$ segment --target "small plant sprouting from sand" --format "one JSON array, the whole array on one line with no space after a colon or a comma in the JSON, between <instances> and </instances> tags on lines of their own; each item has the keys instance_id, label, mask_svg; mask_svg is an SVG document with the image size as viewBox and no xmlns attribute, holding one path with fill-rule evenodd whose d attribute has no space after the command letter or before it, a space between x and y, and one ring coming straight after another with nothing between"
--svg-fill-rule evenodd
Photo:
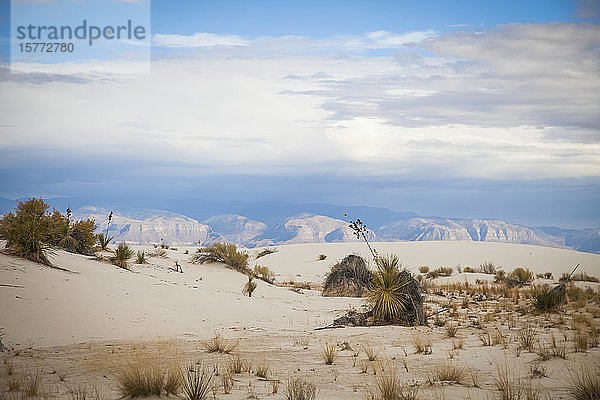
<instances>
[{"instance_id":1,"label":"small plant sprouting from sand","mask_svg":"<svg viewBox=\"0 0 600 400\"><path fill-rule=\"evenodd\" d=\"M318 261L322 261L326 259L327 257L327 255L323 254L319 254L317 258Z\"/></svg>"},{"instance_id":2,"label":"small plant sprouting from sand","mask_svg":"<svg viewBox=\"0 0 600 400\"><path fill-rule=\"evenodd\" d=\"M224 394L229 394L231 391L234 382L232 377L230 373L226 373L221 376L221 381L223 389Z\"/></svg>"},{"instance_id":3,"label":"small plant sprouting from sand","mask_svg":"<svg viewBox=\"0 0 600 400\"><path fill-rule=\"evenodd\" d=\"M418 395L419 390L419 386L408 386L402 383L398 377L395 369L391 366L387 366L375 376L375 389L374 391L367 387L366 390L366 398L374 400L416 400Z\"/></svg>"},{"instance_id":4,"label":"small plant sprouting from sand","mask_svg":"<svg viewBox=\"0 0 600 400\"><path fill-rule=\"evenodd\" d=\"M586 400L591 399L600 399L600 363L597 362L593 365L580 365L578 369L572 370L568 369L568 378L567 380L570 393L572 394L574 398Z\"/></svg>"},{"instance_id":5,"label":"small plant sprouting from sand","mask_svg":"<svg viewBox=\"0 0 600 400\"><path fill-rule=\"evenodd\" d=\"M240 374L250 368L247 367L248 361L247 361L243 359L238 355L239 356L232 357L230 358L228 366L228 372L232 374Z\"/></svg>"},{"instance_id":6,"label":"small plant sprouting from sand","mask_svg":"<svg viewBox=\"0 0 600 400\"><path fill-rule=\"evenodd\" d=\"M338 351L335 345L336 344L332 344L326 343L322 346L321 355L326 365L332 365L338 355Z\"/></svg>"},{"instance_id":7,"label":"small plant sprouting from sand","mask_svg":"<svg viewBox=\"0 0 600 400\"><path fill-rule=\"evenodd\" d=\"M236 349L239 345L239 340L225 339L220 334L216 334L215 336L210 339L201 342L202 347L209 353L220 353L229 354Z\"/></svg>"},{"instance_id":8,"label":"small plant sprouting from sand","mask_svg":"<svg viewBox=\"0 0 600 400\"><path fill-rule=\"evenodd\" d=\"M243 295L247 295L251 298L252 294L257 287L257 283L254 280L255 276L253 273L249 273L248 276L248 281L244 286L242 290Z\"/></svg>"},{"instance_id":9,"label":"small plant sprouting from sand","mask_svg":"<svg viewBox=\"0 0 600 400\"><path fill-rule=\"evenodd\" d=\"M265 361L267 360L263 360L257 364L255 368L255 375L261 378L268 379L268 377L270 370L269 364Z\"/></svg>"},{"instance_id":10,"label":"small plant sprouting from sand","mask_svg":"<svg viewBox=\"0 0 600 400\"><path fill-rule=\"evenodd\" d=\"M136 264L147 264L148 262L144 251L137 251L136 258Z\"/></svg>"},{"instance_id":11,"label":"small plant sprouting from sand","mask_svg":"<svg viewBox=\"0 0 600 400\"><path fill-rule=\"evenodd\" d=\"M104 233L99 233L96 237L98 243L99 249L104 251L108 250L108 246L110 242L114 239L114 237L105 235Z\"/></svg>"},{"instance_id":12,"label":"small plant sprouting from sand","mask_svg":"<svg viewBox=\"0 0 600 400\"><path fill-rule=\"evenodd\" d=\"M485 331L480 333L479 336L479 338L482 344L482 346L492 346L493 342L490 334L489 331L485 330Z\"/></svg>"},{"instance_id":13,"label":"small plant sprouting from sand","mask_svg":"<svg viewBox=\"0 0 600 400\"><path fill-rule=\"evenodd\" d=\"M214 373L206 369L201 365L193 364L188 366L185 370L181 372L182 378L182 391L188 400L200 400L205 398L212 386L211 384L213 379Z\"/></svg>"},{"instance_id":14,"label":"small plant sprouting from sand","mask_svg":"<svg viewBox=\"0 0 600 400\"><path fill-rule=\"evenodd\" d=\"M125 243L119 243L115 252L115 256L112 259L113 264L124 269L129 269L128 260L132 257L134 253L132 249Z\"/></svg>"},{"instance_id":15,"label":"small plant sprouting from sand","mask_svg":"<svg viewBox=\"0 0 600 400\"><path fill-rule=\"evenodd\" d=\"M291 378L286 382L285 393L285 400L314 400L316 396L316 386L312 382L305 380L301 378Z\"/></svg>"},{"instance_id":16,"label":"small plant sprouting from sand","mask_svg":"<svg viewBox=\"0 0 600 400\"><path fill-rule=\"evenodd\" d=\"M530 325L526 325L526 326L519 330L517 334L518 345L520 349L529 351L533 353L535 345L537 341L537 334L534 328Z\"/></svg>"},{"instance_id":17,"label":"small plant sprouting from sand","mask_svg":"<svg viewBox=\"0 0 600 400\"><path fill-rule=\"evenodd\" d=\"M305 349L307 349L310 343L310 338L306 337L300 337L296 336L293 340L294 342L294 346L300 346L304 348Z\"/></svg>"},{"instance_id":18,"label":"small plant sprouting from sand","mask_svg":"<svg viewBox=\"0 0 600 400\"><path fill-rule=\"evenodd\" d=\"M445 325L445 330L447 339L448 338L453 338L455 337L458 330L458 324L457 324L453 322L447 322Z\"/></svg>"},{"instance_id":19,"label":"small plant sprouting from sand","mask_svg":"<svg viewBox=\"0 0 600 400\"><path fill-rule=\"evenodd\" d=\"M366 345L361 346L361 347L365 353L369 361L376 361L378 358L379 352L374 346Z\"/></svg>"},{"instance_id":20,"label":"small plant sprouting from sand","mask_svg":"<svg viewBox=\"0 0 600 400\"><path fill-rule=\"evenodd\" d=\"M198 249L196 254L192 258L192 262L201 264L208 263L222 263L233 269L244 273L248 273L248 261L249 255L246 253L237 251L235 244L215 243L213 245Z\"/></svg>"}]
</instances>

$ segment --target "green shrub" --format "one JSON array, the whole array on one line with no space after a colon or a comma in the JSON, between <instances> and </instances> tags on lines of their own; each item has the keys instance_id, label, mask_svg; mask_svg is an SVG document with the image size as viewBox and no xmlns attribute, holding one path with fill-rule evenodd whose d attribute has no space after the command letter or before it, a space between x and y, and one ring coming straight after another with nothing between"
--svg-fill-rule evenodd
<instances>
[{"instance_id":1,"label":"green shrub","mask_svg":"<svg viewBox=\"0 0 600 400\"><path fill-rule=\"evenodd\" d=\"M87 255L94 255L93 248L96 240L93 232L96 228L96 223L92 220L81 220L72 222L58 211L54 211L50 216L50 240L52 245L63 249L69 252Z\"/></svg>"},{"instance_id":2,"label":"green shrub","mask_svg":"<svg viewBox=\"0 0 600 400\"><path fill-rule=\"evenodd\" d=\"M424 274L428 273L430 269L429 266L422 266L420 267L419 268L419 272Z\"/></svg>"},{"instance_id":3,"label":"green shrub","mask_svg":"<svg viewBox=\"0 0 600 400\"><path fill-rule=\"evenodd\" d=\"M376 318L386 322L391 322L398 319L402 313L406 310L406 295L403 290L406 285L405 281L401 279L399 268L399 261L398 257L394 255L379 258L378 270L373 273L373 288L367 295L367 302L373 306L373 311Z\"/></svg>"},{"instance_id":4,"label":"green shrub","mask_svg":"<svg viewBox=\"0 0 600 400\"><path fill-rule=\"evenodd\" d=\"M463 272L468 273L473 273L478 272L473 268L468 266L463 269Z\"/></svg>"},{"instance_id":5,"label":"green shrub","mask_svg":"<svg viewBox=\"0 0 600 400\"><path fill-rule=\"evenodd\" d=\"M134 252L126 243L120 243L117 248L115 252L115 256L113 258L113 264L120 267L125 269L129 269L128 264L128 260L133 256Z\"/></svg>"},{"instance_id":6,"label":"green shrub","mask_svg":"<svg viewBox=\"0 0 600 400\"><path fill-rule=\"evenodd\" d=\"M4 216L0 222L0 238L6 240L6 248L9 253L29 260L47 265L52 265L47 257L51 241L51 222L47 211L49 206L45 203L43 199L37 199L33 198L23 202L19 201L14 214L11 212Z\"/></svg>"},{"instance_id":7,"label":"green shrub","mask_svg":"<svg viewBox=\"0 0 600 400\"><path fill-rule=\"evenodd\" d=\"M324 254L320 254L317 258L319 262L320 261L325 260L327 257L328 256Z\"/></svg>"},{"instance_id":8,"label":"green shrub","mask_svg":"<svg viewBox=\"0 0 600 400\"><path fill-rule=\"evenodd\" d=\"M553 279L553 274L549 272L545 273L540 273L536 274L536 278L541 279Z\"/></svg>"},{"instance_id":9,"label":"green shrub","mask_svg":"<svg viewBox=\"0 0 600 400\"><path fill-rule=\"evenodd\" d=\"M511 287L518 286L522 286L531 283L533 280L533 272L528 269L523 268L519 267L514 269L511 273L509 273L505 280L508 286Z\"/></svg>"},{"instance_id":10,"label":"green shrub","mask_svg":"<svg viewBox=\"0 0 600 400\"><path fill-rule=\"evenodd\" d=\"M236 246L232 244L218 243L213 244L213 245L199 249L192 259L192 263L201 263L199 264L214 262L221 262L232 268L241 272L248 273L248 261L249 255L244 252L238 252Z\"/></svg>"}]
</instances>

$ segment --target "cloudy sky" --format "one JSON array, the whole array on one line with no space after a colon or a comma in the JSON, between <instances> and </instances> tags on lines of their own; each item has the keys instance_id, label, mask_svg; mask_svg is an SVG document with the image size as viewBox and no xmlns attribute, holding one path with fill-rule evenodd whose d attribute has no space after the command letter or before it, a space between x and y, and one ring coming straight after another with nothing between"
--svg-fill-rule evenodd
<instances>
[{"instance_id":1,"label":"cloudy sky","mask_svg":"<svg viewBox=\"0 0 600 400\"><path fill-rule=\"evenodd\" d=\"M600 227L600 31L597 1L471 1L326 1L153 1L152 5L152 60L150 73L79 72L68 62L11 73L7 52L8 30L6 4L3 8L2 62L0 75L0 196L11 198L30 196L96 196L108 193L160 197L235 200L271 200L371 205L428 215L502 218L515 223L577 227ZM88 65L110 64L116 67L127 65L128 55L107 60L80 60Z\"/></svg>"}]
</instances>

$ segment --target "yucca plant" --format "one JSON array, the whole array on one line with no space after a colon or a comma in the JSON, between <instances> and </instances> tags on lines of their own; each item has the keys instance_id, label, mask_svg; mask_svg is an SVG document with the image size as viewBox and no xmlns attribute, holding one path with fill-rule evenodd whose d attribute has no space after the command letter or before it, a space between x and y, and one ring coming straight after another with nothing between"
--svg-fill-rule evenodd
<instances>
[{"instance_id":1,"label":"yucca plant","mask_svg":"<svg viewBox=\"0 0 600 400\"><path fill-rule=\"evenodd\" d=\"M248 277L248 281L244 286L241 293L246 294L250 297L251 297L253 292L256 288L257 286L256 282L254 282L255 275L253 274L249 274Z\"/></svg>"},{"instance_id":2,"label":"yucca plant","mask_svg":"<svg viewBox=\"0 0 600 400\"><path fill-rule=\"evenodd\" d=\"M117 248L115 254L113 258L113 264L120 267L125 269L129 269L127 261L133 256L134 252L126 243L120 243Z\"/></svg>"},{"instance_id":3,"label":"yucca plant","mask_svg":"<svg viewBox=\"0 0 600 400\"><path fill-rule=\"evenodd\" d=\"M101 233L97 235L97 237L98 243L100 247L100 250L107 250L107 247L110 242L115 238L107 235L108 234Z\"/></svg>"},{"instance_id":4,"label":"yucca plant","mask_svg":"<svg viewBox=\"0 0 600 400\"><path fill-rule=\"evenodd\" d=\"M203 365L189 365L185 372L181 372L182 387L185 397L190 400L199 400L203 399L207 396L212 385L211 384L213 377L213 373L203 368Z\"/></svg>"},{"instance_id":5,"label":"yucca plant","mask_svg":"<svg viewBox=\"0 0 600 400\"><path fill-rule=\"evenodd\" d=\"M407 283L402 277L399 270L399 258L395 255L388 255L383 257L378 258L377 270L373 274L373 289L368 292L366 300L373 306L373 312L376 319L382 322L391 323L398 319L406 310L406 294L403 290Z\"/></svg>"},{"instance_id":6,"label":"yucca plant","mask_svg":"<svg viewBox=\"0 0 600 400\"><path fill-rule=\"evenodd\" d=\"M145 253L144 251L137 251L136 265L137 264L147 264L148 262L146 258Z\"/></svg>"}]
</instances>

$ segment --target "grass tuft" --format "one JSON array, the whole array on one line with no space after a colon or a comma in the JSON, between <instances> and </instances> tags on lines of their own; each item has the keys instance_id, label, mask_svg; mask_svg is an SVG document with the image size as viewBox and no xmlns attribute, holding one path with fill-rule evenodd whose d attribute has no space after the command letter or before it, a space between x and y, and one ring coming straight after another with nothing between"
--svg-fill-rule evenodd
<instances>
[{"instance_id":1,"label":"grass tuft","mask_svg":"<svg viewBox=\"0 0 600 400\"><path fill-rule=\"evenodd\" d=\"M326 343L322 346L321 355L326 365L332 365L338 355L338 351L335 345Z\"/></svg>"},{"instance_id":2,"label":"grass tuft","mask_svg":"<svg viewBox=\"0 0 600 400\"><path fill-rule=\"evenodd\" d=\"M578 370L569 370L569 375L568 384L569 390L573 397L579 400L589 400L600 399L600 363L597 363L591 366L589 365L581 365Z\"/></svg>"},{"instance_id":3,"label":"grass tuft","mask_svg":"<svg viewBox=\"0 0 600 400\"><path fill-rule=\"evenodd\" d=\"M248 262L249 255L244 252L238 252L236 246L232 244L216 243L210 246L198 249L197 253L193 256L192 261L194 263L198 263L202 264L207 263L218 262L222 263L235 270L245 273L249 273Z\"/></svg>"},{"instance_id":4,"label":"grass tuft","mask_svg":"<svg viewBox=\"0 0 600 400\"><path fill-rule=\"evenodd\" d=\"M200 400L205 398L212 386L211 385L214 374L201 366L196 364L195 365L191 365L186 368L185 372L181 371L182 389L183 393L188 400Z\"/></svg>"},{"instance_id":5,"label":"grass tuft","mask_svg":"<svg viewBox=\"0 0 600 400\"><path fill-rule=\"evenodd\" d=\"M220 334L216 334L213 338L206 340L202 341L201 344L204 349L210 353L222 353L229 354L236 349L239 345L239 340L231 340L223 338Z\"/></svg>"},{"instance_id":6,"label":"grass tuft","mask_svg":"<svg viewBox=\"0 0 600 400\"><path fill-rule=\"evenodd\" d=\"M286 400L314 400L316 396L316 387L313 383L303 379L299 378L290 378L286 383L286 389L285 396Z\"/></svg>"},{"instance_id":7,"label":"grass tuft","mask_svg":"<svg viewBox=\"0 0 600 400\"><path fill-rule=\"evenodd\" d=\"M119 243L115 252L115 256L112 259L113 264L119 267L129 270L128 261L134 254L133 250L125 243Z\"/></svg>"}]
</instances>

